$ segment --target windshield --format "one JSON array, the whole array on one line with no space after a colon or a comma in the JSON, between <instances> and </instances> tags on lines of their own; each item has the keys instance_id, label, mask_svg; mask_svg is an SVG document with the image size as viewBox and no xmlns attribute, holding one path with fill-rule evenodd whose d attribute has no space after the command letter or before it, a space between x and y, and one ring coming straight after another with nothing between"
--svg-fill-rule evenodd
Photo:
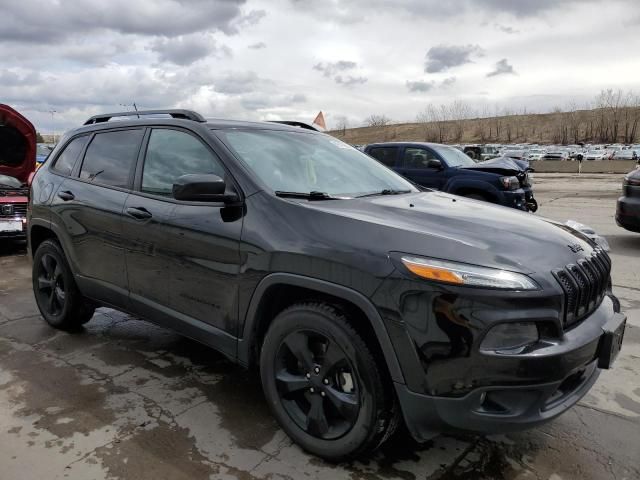
<instances>
[{"instance_id":1,"label":"windshield","mask_svg":"<svg viewBox=\"0 0 640 480\"><path fill-rule=\"evenodd\" d=\"M432 145L432 148L445 160L446 164L450 167L460 167L476 165L475 164L474 160L467 155L460 151L454 148L442 145Z\"/></svg>"},{"instance_id":2,"label":"windshield","mask_svg":"<svg viewBox=\"0 0 640 480\"><path fill-rule=\"evenodd\" d=\"M219 130L215 132L259 178L263 182L273 191L306 193L313 192L323 192L333 196L344 196L351 197L388 190L419 191L410 183L369 156L346 144L327 135L321 135L298 132L267 130Z\"/></svg>"}]
</instances>

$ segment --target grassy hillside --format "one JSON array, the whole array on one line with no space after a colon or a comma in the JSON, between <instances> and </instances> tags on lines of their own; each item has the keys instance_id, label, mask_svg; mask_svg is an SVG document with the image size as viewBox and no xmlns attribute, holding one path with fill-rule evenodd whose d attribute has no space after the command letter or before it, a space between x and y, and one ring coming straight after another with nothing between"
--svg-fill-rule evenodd
<instances>
[{"instance_id":1,"label":"grassy hillside","mask_svg":"<svg viewBox=\"0 0 640 480\"><path fill-rule=\"evenodd\" d=\"M386 141L426 141L444 143L514 143L569 144L583 142L613 143L618 142L631 143L639 141L640 108L636 107L614 109L606 108L542 114L510 115L493 117L458 120L442 120L438 119L417 123L394 124L382 126L355 128L328 132L336 137L351 144L365 144Z\"/></svg>"}]
</instances>

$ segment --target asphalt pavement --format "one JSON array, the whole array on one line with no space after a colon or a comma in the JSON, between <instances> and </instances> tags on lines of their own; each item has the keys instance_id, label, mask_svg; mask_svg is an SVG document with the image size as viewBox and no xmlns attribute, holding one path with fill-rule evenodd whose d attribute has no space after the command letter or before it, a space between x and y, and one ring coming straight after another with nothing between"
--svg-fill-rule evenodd
<instances>
[{"instance_id":1,"label":"asphalt pavement","mask_svg":"<svg viewBox=\"0 0 640 480\"><path fill-rule=\"evenodd\" d=\"M545 426L521 433L487 437L465 436L441 436L420 446L401 433L371 458L347 464L331 465L304 453L277 427L263 399L258 376L230 363L214 351L169 331L110 309L100 309L82 331L71 335L52 329L39 317L31 290L30 265L22 244L0 242L0 480L59 479L244 479L494 479L517 480L542 479L640 479L640 236L617 227L613 217L623 175L583 175L539 174L535 176L535 192L540 204L539 215L563 221L571 219L590 225L607 238L612 248L614 290L630 320L622 351L613 370L603 372L594 388L577 406Z\"/></svg>"}]
</instances>

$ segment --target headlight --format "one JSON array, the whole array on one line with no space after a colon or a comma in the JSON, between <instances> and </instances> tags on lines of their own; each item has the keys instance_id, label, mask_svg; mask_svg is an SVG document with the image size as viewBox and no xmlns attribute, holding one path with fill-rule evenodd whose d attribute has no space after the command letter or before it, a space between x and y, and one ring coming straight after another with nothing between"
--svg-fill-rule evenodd
<instances>
[{"instance_id":1,"label":"headlight","mask_svg":"<svg viewBox=\"0 0 640 480\"><path fill-rule=\"evenodd\" d=\"M501 177L500 180L504 188L508 190L516 190L516 189L520 188L520 183L517 177L515 176L511 176L509 177Z\"/></svg>"},{"instance_id":2,"label":"headlight","mask_svg":"<svg viewBox=\"0 0 640 480\"><path fill-rule=\"evenodd\" d=\"M504 270L428 258L409 256L402 256L401 261L408 270L421 278L447 284L509 290L538 290L538 286L532 279L523 274Z\"/></svg>"},{"instance_id":3,"label":"headlight","mask_svg":"<svg viewBox=\"0 0 640 480\"><path fill-rule=\"evenodd\" d=\"M512 322L510 323L504 323L494 326L488 333L482 341L480 351L509 354L508 353L514 354L519 353L528 345L535 343L539 340L538 328L534 322Z\"/></svg>"}]
</instances>

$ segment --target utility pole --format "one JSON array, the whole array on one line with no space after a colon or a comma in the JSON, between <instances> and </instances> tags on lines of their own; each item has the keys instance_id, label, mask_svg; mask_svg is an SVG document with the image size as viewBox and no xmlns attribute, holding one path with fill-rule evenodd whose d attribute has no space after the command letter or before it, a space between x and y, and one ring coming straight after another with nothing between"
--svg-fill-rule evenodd
<instances>
[{"instance_id":1,"label":"utility pole","mask_svg":"<svg viewBox=\"0 0 640 480\"><path fill-rule=\"evenodd\" d=\"M56 133L54 125L54 114L58 112L57 111L52 109L53 110L49 110L50 115L51 113L52 122L51 126L52 130L52 137L53 143L57 143L56 140Z\"/></svg>"}]
</instances>

